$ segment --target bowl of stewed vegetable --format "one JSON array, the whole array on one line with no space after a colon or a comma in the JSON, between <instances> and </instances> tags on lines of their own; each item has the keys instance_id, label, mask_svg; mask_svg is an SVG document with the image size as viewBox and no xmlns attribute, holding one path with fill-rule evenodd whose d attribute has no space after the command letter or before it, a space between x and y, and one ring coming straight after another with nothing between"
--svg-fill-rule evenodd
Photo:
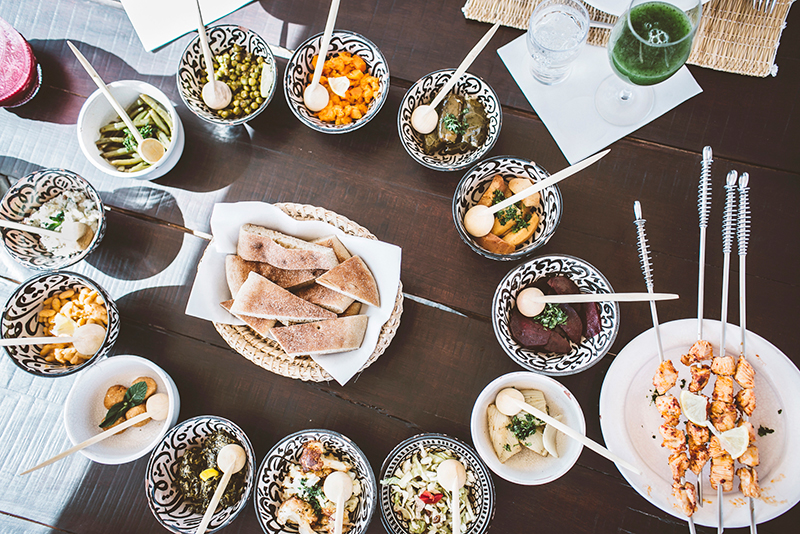
<instances>
[{"instance_id":1,"label":"bowl of stewed vegetable","mask_svg":"<svg viewBox=\"0 0 800 534\"><path fill-rule=\"evenodd\" d=\"M158 139L167 150L157 162L150 164L143 160L137 151L138 146L135 138L103 94L99 89L87 98L79 114L77 125L79 145L84 154L95 167L105 173L114 176L150 180L164 175L176 165L183 151L185 139L182 123L174 106L163 92L148 83L136 80L120 80L108 84L110 92L125 110L143 137Z\"/></svg>"},{"instance_id":2,"label":"bowl of stewed vegetable","mask_svg":"<svg viewBox=\"0 0 800 534\"><path fill-rule=\"evenodd\" d=\"M266 42L253 31L234 25L220 25L207 28L209 44L214 60L214 70L216 79L227 84L231 91L231 102L222 109L214 110L207 106L202 97L203 86L209 82L199 36L190 42L182 54L177 73L177 84L181 98L185 104L195 115L208 122L221 125L238 125L253 119L265 109L274 95L277 79L277 66L270 48Z\"/></svg>"}]
</instances>

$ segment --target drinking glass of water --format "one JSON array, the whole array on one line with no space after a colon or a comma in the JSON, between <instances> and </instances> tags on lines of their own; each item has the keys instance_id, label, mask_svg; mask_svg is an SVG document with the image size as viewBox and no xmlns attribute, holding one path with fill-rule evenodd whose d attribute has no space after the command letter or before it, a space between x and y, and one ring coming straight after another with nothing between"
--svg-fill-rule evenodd
<instances>
[{"instance_id":1,"label":"drinking glass of water","mask_svg":"<svg viewBox=\"0 0 800 534\"><path fill-rule=\"evenodd\" d=\"M548 85L560 83L568 76L572 64L579 54L587 39L589 28L589 18L587 10L581 2L576 0L545 0L536 7L530 19L526 40L530 58L530 69L533 76L539 81Z\"/></svg>"},{"instance_id":2,"label":"drinking glass of water","mask_svg":"<svg viewBox=\"0 0 800 534\"><path fill-rule=\"evenodd\" d=\"M649 114L654 102L654 92L649 86L660 83L673 75L688 59L702 14L701 0L632 0L628 9L618 20L611 32L607 48L611 66L614 73L600 84L595 96L595 102L598 113L608 122L617 125L628 125L638 123Z\"/></svg>"}]
</instances>

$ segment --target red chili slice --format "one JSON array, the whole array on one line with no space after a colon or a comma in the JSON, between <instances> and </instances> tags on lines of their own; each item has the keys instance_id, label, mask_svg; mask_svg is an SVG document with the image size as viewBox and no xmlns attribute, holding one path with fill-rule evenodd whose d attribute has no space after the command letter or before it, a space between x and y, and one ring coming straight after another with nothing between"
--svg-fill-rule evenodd
<instances>
[{"instance_id":1,"label":"red chili slice","mask_svg":"<svg viewBox=\"0 0 800 534\"><path fill-rule=\"evenodd\" d=\"M434 494L426 490L426 491L422 492L419 497L424 503L429 504L434 504L438 502L443 496L443 494L439 493Z\"/></svg>"}]
</instances>

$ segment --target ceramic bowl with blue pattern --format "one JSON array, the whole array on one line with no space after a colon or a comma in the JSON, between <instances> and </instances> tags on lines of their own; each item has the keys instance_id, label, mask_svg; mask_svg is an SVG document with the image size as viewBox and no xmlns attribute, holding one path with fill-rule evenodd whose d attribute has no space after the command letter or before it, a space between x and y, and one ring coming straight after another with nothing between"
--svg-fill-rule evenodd
<instances>
[{"instance_id":1,"label":"ceramic bowl with blue pattern","mask_svg":"<svg viewBox=\"0 0 800 534\"><path fill-rule=\"evenodd\" d=\"M255 491L255 508L258 521L266 534L296 534L298 525L290 523L283 525L277 519L277 510L283 502L281 495L284 491L283 482L290 470L292 464L298 464L306 442L317 441L321 442L326 453L343 462L350 465L360 488L360 495L357 507L350 513L348 534L364 534L369 526L377 501L377 486L375 477L367 457L353 441L338 432L324 429L312 429L295 432L283 438L267 453L256 476Z\"/></svg>"},{"instance_id":2,"label":"ceramic bowl with blue pattern","mask_svg":"<svg viewBox=\"0 0 800 534\"><path fill-rule=\"evenodd\" d=\"M511 313L516 306L516 298L520 291L535 284L538 280L558 275L566 276L575 283L582 293L614 293L613 289L608 281L600 271L584 260L569 255L549 255L535 258L513 269L502 279L495 292L492 305L492 323L496 338L509 357L527 370L550 376L561 376L575 374L593 366L609 352L619 332L620 311L618 302L598 302L601 329L598 334L590 338L583 336L580 343L569 341L571 349L567 354L556 354L522 346L515 340L510 331L509 324Z\"/></svg>"},{"instance_id":3,"label":"ceramic bowl with blue pattern","mask_svg":"<svg viewBox=\"0 0 800 534\"><path fill-rule=\"evenodd\" d=\"M314 70L312 66L313 57L319 54L322 34L313 35L298 47L288 62L284 76L284 95L291 111L302 123L316 131L331 134L347 133L362 127L375 117L388 98L390 83L388 63L376 45L366 38L356 33L345 30L334 30L331 37L327 58L329 59L340 52L347 52L360 57L366 64L366 73L379 79L378 93L368 106L367 112L364 116L349 123L338 125L320 120L304 104L303 95L305 88L310 83Z\"/></svg>"},{"instance_id":4,"label":"ceramic bowl with blue pattern","mask_svg":"<svg viewBox=\"0 0 800 534\"><path fill-rule=\"evenodd\" d=\"M549 173L536 163L523 158L508 156L497 156L480 162L467 172L456 187L452 203L452 214L459 236L473 251L487 258L500 261L513 261L525 258L546 244L553 236L561 220L563 209L562 196L557 184L541 190L541 200L535 211L539 218L538 226L530 238L517 246L515 251L509 254L501 254L489 251L481 246L476 238L468 233L464 227L464 216L469 209L478 203L496 175L500 175L507 181L519 177L526 177L535 183L549 177Z\"/></svg>"},{"instance_id":5,"label":"ceramic bowl with blue pattern","mask_svg":"<svg viewBox=\"0 0 800 534\"><path fill-rule=\"evenodd\" d=\"M18 262L28 268L44 271L64 269L84 259L97 248L104 235L106 228L105 212L101 197L91 184L80 176L68 170L55 168L36 171L22 178L9 188L0 203L0 219L25 224L23 220L45 203L65 192L75 192L82 193L100 214L94 236L86 249L67 255L57 255L45 248L38 235L21 230L2 228L3 245L8 253Z\"/></svg>"},{"instance_id":6,"label":"ceramic bowl with blue pattern","mask_svg":"<svg viewBox=\"0 0 800 534\"><path fill-rule=\"evenodd\" d=\"M105 290L86 276L66 271L57 271L36 275L21 284L11 295L5 305L0 323L0 337L7 338L51 336L37 320L45 300L69 290L87 287L97 292L104 302L108 315L107 320L106 335L100 349L83 363L73 365L47 361L40 354L43 345L11 346L2 348L17 366L34 375L46 377L60 377L72 374L84 369L108 354L119 336L120 316L114 302Z\"/></svg>"},{"instance_id":7,"label":"ceramic bowl with blue pattern","mask_svg":"<svg viewBox=\"0 0 800 534\"><path fill-rule=\"evenodd\" d=\"M422 165L434 170L447 171L462 170L476 163L489 152L499 137L502 124L502 110L497 96L491 86L479 77L466 72L455 85L451 92L466 98L475 98L484 106L488 121L488 130L487 137L483 145L475 149L462 149L446 152L444 148L432 154L426 154L423 148L423 135L414 130L411 124L411 115L417 106L430 103L454 74L455 69L444 69L428 74L416 82L406 93L402 100L398 111L397 126L402 146L413 159Z\"/></svg>"},{"instance_id":8,"label":"ceramic bowl with blue pattern","mask_svg":"<svg viewBox=\"0 0 800 534\"><path fill-rule=\"evenodd\" d=\"M244 474L244 491L232 506L219 507L212 517L206 532L210 534L217 531L230 524L238 515L249 501L253 486L256 459L252 444L242 429L230 420L216 416L205 415L191 418L177 425L170 430L152 452L145 473L145 488L148 505L151 511L162 526L169 531L176 534L192 534L196 531L203 517L203 513L197 513L174 484L177 474L179 458L189 449L202 446L205 439L218 430L226 431L242 446L246 454L246 463L242 470Z\"/></svg>"},{"instance_id":9,"label":"ceramic bowl with blue pattern","mask_svg":"<svg viewBox=\"0 0 800 534\"><path fill-rule=\"evenodd\" d=\"M262 76L269 76L267 96L262 95L263 101L256 110L245 115L223 118L205 105L202 96L202 85L199 81L206 71L199 36L195 37L187 46L182 55L178 66L177 81L180 96L187 108L204 121L215 124L227 126L239 125L251 120L260 114L269 104L276 90L278 71L274 56L267 42L253 31L236 25L220 25L206 28L210 49L215 57L228 51L235 45L239 45L244 51L263 58L266 68L262 67ZM260 90L260 86L256 85L256 90Z\"/></svg>"}]
</instances>

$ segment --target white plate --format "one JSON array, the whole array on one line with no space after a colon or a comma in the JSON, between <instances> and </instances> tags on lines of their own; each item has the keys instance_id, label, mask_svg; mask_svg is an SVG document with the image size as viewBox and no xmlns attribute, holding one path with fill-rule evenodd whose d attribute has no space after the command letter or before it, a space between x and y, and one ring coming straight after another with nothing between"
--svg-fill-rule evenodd
<instances>
[{"instance_id":1,"label":"white plate","mask_svg":"<svg viewBox=\"0 0 800 534\"><path fill-rule=\"evenodd\" d=\"M609 449L641 468L644 473L640 476L621 470L622 474L643 497L659 508L680 519L686 519L675 504L671 492L671 472L667 462L669 451L662 447L658 428L662 423L658 410L650 400L653 391L652 378L658 367L654 330L650 329L633 339L616 357L605 377L600 396L599 407L603 437ZM800 407L800 371L780 350L763 338L747 331L747 356L756 373L757 406L750 420L756 429L761 425L774 429L774 433L756 439L761 462L757 470L762 495L755 503L755 516L758 523L773 519L793 507L800 499L800 486L795 478L800 469L800 459L796 452L800 446L800 424L786 424L798 420ZM660 329L665 358L672 360L681 377L671 393L677 397L682 378L688 385L690 378L688 368L680 363L680 358L696 340L696 319L683 319L662 324ZM723 496L724 526L732 528L749 526L749 516L746 499L738 489L738 480L733 490ZM704 506L694 514L695 524L717 527L716 508L716 493L708 483L709 466L702 473L704 481ZM705 320L704 335L714 346L714 354L718 354L721 322ZM740 329L728 324L727 354L738 355L740 346ZM688 482L695 483L696 478L688 471ZM711 380L705 393L709 394L714 384Z\"/></svg>"},{"instance_id":2,"label":"white plate","mask_svg":"<svg viewBox=\"0 0 800 534\"><path fill-rule=\"evenodd\" d=\"M619 16L630 6L631 0L585 0L585 3L599 10L617 16ZM710 0L703 0L703 4L707 3Z\"/></svg>"}]
</instances>

